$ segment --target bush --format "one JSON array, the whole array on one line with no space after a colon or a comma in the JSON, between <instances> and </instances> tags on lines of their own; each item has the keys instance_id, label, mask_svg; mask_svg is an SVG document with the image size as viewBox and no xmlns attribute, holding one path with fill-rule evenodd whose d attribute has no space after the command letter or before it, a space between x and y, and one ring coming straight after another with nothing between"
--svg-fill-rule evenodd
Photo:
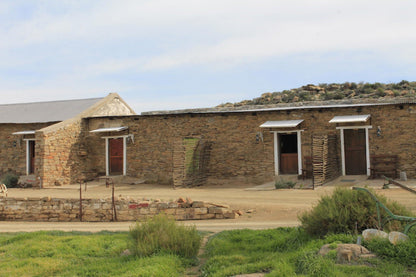
<instances>
[{"instance_id":1,"label":"bush","mask_svg":"<svg viewBox=\"0 0 416 277\"><path fill-rule=\"evenodd\" d=\"M159 253L163 253L174 254L186 258L191 258L196 257L201 243L201 238L196 229L195 226L186 226L177 224L174 219L169 218L164 215L158 215L142 223L136 223L132 228L131 226L129 234L130 240L130 249L132 253L140 257L150 256Z\"/></svg>"},{"instance_id":2,"label":"bush","mask_svg":"<svg viewBox=\"0 0 416 277\"><path fill-rule=\"evenodd\" d=\"M8 173L4 175L2 179L2 183L6 185L6 187L11 188L16 187L18 182L18 176L15 175L10 173Z\"/></svg>"},{"instance_id":3,"label":"bush","mask_svg":"<svg viewBox=\"0 0 416 277\"><path fill-rule=\"evenodd\" d=\"M378 224L376 204L369 194L361 191L349 190L342 188L337 188L331 196L323 196L315 207L311 211L305 212L299 216L302 226L306 232L312 235L323 236L329 233L359 233L368 228L379 228ZM400 215L412 215L404 206L394 202L387 201L386 198L379 195L375 195L379 200L395 214ZM391 230L398 230L402 228L402 224L396 221L385 227ZM382 217L385 215L385 211L380 209Z\"/></svg>"},{"instance_id":4,"label":"bush","mask_svg":"<svg viewBox=\"0 0 416 277\"><path fill-rule=\"evenodd\" d=\"M278 189L289 189L293 188L296 184L296 182L280 180L281 181L276 181L275 184L275 188Z\"/></svg>"}]
</instances>

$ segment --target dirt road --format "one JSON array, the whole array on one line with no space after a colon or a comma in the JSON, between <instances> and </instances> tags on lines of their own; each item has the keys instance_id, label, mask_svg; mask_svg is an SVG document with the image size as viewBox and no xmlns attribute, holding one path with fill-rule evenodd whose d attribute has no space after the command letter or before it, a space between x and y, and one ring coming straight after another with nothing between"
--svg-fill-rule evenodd
<instances>
[{"instance_id":1,"label":"dirt road","mask_svg":"<svg viewBox=\"0 0 416 277\"><path fill-rule=\"evenodd\" d=\"M320 187L314 190L272 190L268 187L254 188L247 185L239 186L223 185L193 188L174 189L170 187L152 184L141 184L137 185L123 184L116 184L116 196L121 197L139 199L158 199L167 201L174 200L180 197L188 197L194 200L230 205L232 209L237 209L244 212L243 216L233 220L218 220L188 221L184 224L195 224L199 230L216 231L243 228L260 229L299 225L298 214L309 209L316 203L322 195L330 194L336 186L328 186ZM0 232L32 231L39 230L58 230L97 231L104 230L117 231L128 230L132 222L108 222L98 223L76 222L64 222L60 223L52 222L0 222ZM40 189L9 189L9 197L42 197L49 196L55 198L79 198L79 185L70 185L68 186ZM405 205L416 213L416 195L400 189L395 188L387 190L376 190L382 194ZM107 198L111 196L111 189L106 187L101 181L87 184L86 192L83 185L83 198Z\"/></svg>"}]
</instances>

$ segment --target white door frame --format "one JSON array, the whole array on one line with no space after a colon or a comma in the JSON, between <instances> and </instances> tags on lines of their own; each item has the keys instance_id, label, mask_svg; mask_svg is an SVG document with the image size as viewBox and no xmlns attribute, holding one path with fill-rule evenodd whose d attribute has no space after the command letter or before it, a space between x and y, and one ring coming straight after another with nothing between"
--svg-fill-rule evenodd
<instances>
[{"instance_id":1,"label":"white door frame","mask_svg":"<svg viewBox=\"0 0 416 277\"><path fill-rule=\"evenodd\" d=\"M127 142L127 138L131 136L132 135L123 135L119 136L109 136L101 137L105 139L105 152L106 172L106 176L109 176L110 171L109 166L109 139L112 139L123 138L123 176L126 176L127 174Z\"/></svg>"},{"instance_id":2,"label":"white door frame","mask_svg":"<svg viewBox=\"0 0 416 277\"><path fill-rule=\"evenodd\" d=\"M293 130L291 131L271 131L272 134L273 132L274 140L274 166L275 176L277 176L280 174L279 165L280 150L279 149L279 138L278 134L295 133L297 133L297 137L298 165L298 175L302 175L302 161L301 136L301 132L303 132L303 130Z\"/></svg>"},{"instance_id":3,"label":"white door frame","mask_svg":"<svg viewBox=\"0 0 416 277\"><path fill-rule=\"evenodd\" d=\"M24 139L22 140L26 141L26 175L30 175L30 141L35 141L35 138L30 138L32 139ZM34 172L34 169L33 170Z\"/></svg>"},{"instance_id":4,"label":"white door frame","mask_svg":"<svg viewBox=\"0 0 416 277\"><path fill-rule=\"evenodd\" d=\"M368 125L364 126L347 126L337 127L335 128L340 130L341 150L342 171L342 175L344 176L346 175L345 162L345 158L344 137L344 130L347 129L365 129L365 133L366 151L366 158L367 176L370 176L371 172L370 171L370 165L369 144L369 131L372 127L371 125Z\"/></svg>"}]
</instances>

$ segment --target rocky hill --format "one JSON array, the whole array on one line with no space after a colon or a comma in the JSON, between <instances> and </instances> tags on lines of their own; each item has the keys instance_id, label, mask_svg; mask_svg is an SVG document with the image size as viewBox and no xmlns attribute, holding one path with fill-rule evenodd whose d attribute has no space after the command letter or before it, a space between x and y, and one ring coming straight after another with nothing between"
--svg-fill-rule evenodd
<instances>
[{"instance_id":1,"label":"rocky hill","mask_svg":"<svg viewBox=\"0 0 416 277\"><path fill-rule=\"evenodd\" d=\"M354 102L361 100L364 102L368 102L372 100L378 100L383 99L387 100L391 98L401 98L416 97L416 82L410 82L404 80L398 83L385 84L381 83L351 83L347 82L342 84L321 84L317 85L309 84L296 89L286 90L279 92L271 92L263 93L260 97L235 103L227 103L219 105L217 108L235 108L244 106L265 105L288 103L294 103L316 101L347 100L355 100Z\"/></svg>"}]
</instances>

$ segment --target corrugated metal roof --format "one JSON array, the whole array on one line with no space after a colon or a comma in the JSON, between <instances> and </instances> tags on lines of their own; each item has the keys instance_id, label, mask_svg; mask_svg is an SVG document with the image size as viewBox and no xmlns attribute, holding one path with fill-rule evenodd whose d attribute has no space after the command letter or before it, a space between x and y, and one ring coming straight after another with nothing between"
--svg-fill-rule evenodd
<instances>
[{"instance_id":1,"label":"corrugated metal roof","mask_svg":"<svg viewBox=\"0 0 416 277\"><path fill-rule=\"evenodd\" d=\"M118 132L124 130L125 130L128 128L124 126L120 126L122 127L115 127L101 128L90 131L91 133L108 132Z\"/></svg>"},{"instance_id":2,"label":"corrugated metal roof","mask_svg":"<svg viewBox=\"0 0 416 277\"><path fill-rule=\"evenodd\" d=\"M336 116L329 121L329 123L347 123L362 122L366 122L370 117L370 115L349 115L347 116Z\"/></svg>"},{"instance_id":3,"label":"corrugated metal roof","mask_svg":"<svg viewBox=\"0 0 416 277\"><path fill-rule=\"evenodd\" d=\"M300 123L304 121L305 120L286 120L282 121L267 121L261 125L259 126L262 128L290 128L297 127Z\"/></svg>"},{"instance_id":4,"label":"corrugated metal roof","mask_svg":"<svg viewBox=\"0 0 416 277\"><path fill-rule=\"evenodd\" d=\"M76 116L104 98L91 98L89 99L66 100L60 101L40 102L30 103L8 104L0 105L0 123L32 123L53 122L57 122L66 120Z\"/></svg>"}]
</instances>

